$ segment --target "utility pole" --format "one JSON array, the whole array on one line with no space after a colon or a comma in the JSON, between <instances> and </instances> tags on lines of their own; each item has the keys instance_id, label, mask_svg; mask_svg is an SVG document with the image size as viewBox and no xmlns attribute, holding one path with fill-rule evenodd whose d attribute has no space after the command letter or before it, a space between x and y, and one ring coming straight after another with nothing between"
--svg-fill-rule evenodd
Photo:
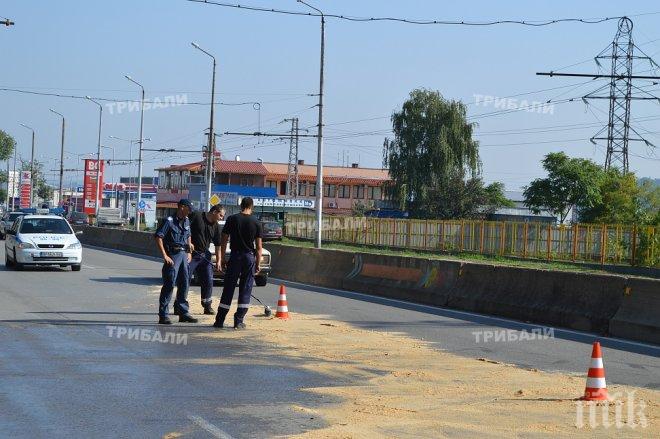
<instances>
[{"instance_id":1,"label":"utility pole","mask_svg":"<svg viewBox=\"0 0 660 439\"><path fill-rule=\"evenodd\" d=\"M58 205L62 203L63 199L63 187L64 165L64 150L65 128L65 120L64 116L60 113L50 108L50 111L62 117L61 138L60 164L59 175L59 188L58 192L59 194Z\"/></svg>"},{"instance_id":2,"label":"utility pole","mask_svg":"<svg viewBox=\"0 0 660 439\"><path fill-rule=\"evenodd\" d=\"M325 39L325 17L323 12L302 0L297 1L316 11L321 15L321 30L319 86L319 101L318 105L319 113L318 119L317 150L316 208L316 213L317 227L315 243L316 248L321 248L322 244L322 238L323 182L323 98L324 76L324 61Z\"/></svg>"},{"instance_id":3,"label":"utility pole","mask_svg":"<svg viewBox=\"0 0 660 439\"><path fill-rule=\"evenodd\" d=\"M102 119L102 110L103 108L101 104L93 99L89 96L86 96L86 99L98 105L99 107L99 121L98 132L97 155L96 180L95 210L95 216L98 220L100 204L102 203L102 196L103 196L101 184L102 175L101 174L101 169L102 165L101 160L101 141Z\"/></svg>"},{"instance_id":4,"label":"utility pole","mask_svg":"<svg viewBox=\"0 0 660 439\"><path fill-rule=\"evenodd\" d=\"M292 118L290 119L284 119L284 122L291 122L291 130L289 154L287 174L287 196L295 199L298 195L298 154L299 132L299 118Z\"/></svg>"},{"instance_id":5,"label":"utility pole","mask_svg":"<svg viewBox=\"0 0 660 439\"><path fill-rule=\"evenodd\" d=\"M605 170L613 168L628 174L629 168L629 141L642 141L648 146L655 146L630 126L631 100L655 100L660 101L656 96L634 85L633 80L638 79L658 80L660 76L642 75L633 74L635 60L648 60L652 69L660 66L634 44L632 36L633 21L626 17L622 17L618 23L618 28L615 38L612 43L595 57L596 65L601 66L599 60L607 60L612 67L609 75L599 74L541 72L536 75L549 76L607 78L611 81L581 98L586 104L588 99L609 99L609 113L608 124L595 134L590 140L595 146L598 140L607 141L606 158L604 166ZM635 55L635 48L644 56ZM599 93L605 90L609 92L605 95ZM642 93L634 96L633 91Z\"/></svg>"},{"instance_id":6,"label":"utility pole","mask_svg":"<svg viewBox=\"0 0 660 439\"><path fill-rule=\"evenodd\" d=\"M138 174L136 207L135 226L135 231L140 231L140 219L139 206L142 196L142 153L144 137L143 136L144 106L145 92L144 87L129 76L125 75L126 79L138 85L141 89L141 105L139 142L138 165ZM129 206L130 204L130 195L129 197Z\"/></svg>"}]
</instances>

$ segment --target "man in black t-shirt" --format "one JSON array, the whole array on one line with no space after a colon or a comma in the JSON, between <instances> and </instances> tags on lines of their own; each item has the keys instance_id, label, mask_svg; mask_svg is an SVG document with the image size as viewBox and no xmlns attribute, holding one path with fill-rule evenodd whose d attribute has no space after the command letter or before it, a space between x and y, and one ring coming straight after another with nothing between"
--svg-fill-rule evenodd
<instances>
[{"instance_id":1,"label":"man in black t-shirt","mask_svg":"<svg viewBox=\"0 0 660 439\"><path fill-rule=\"evenodd\" d=\"M222 230L220 259L221 268L225 272L223 291L213 327L222 328L233 298L236 283L240 280L239 287L238 308L234 316L234 329L245 329L243 321L249 307L254 278L259 271L259 264L262 252L262 233L260 223L252 217L253 201L251 197L244 197L241 202L241 212L228 218ZM231 252L229 261L225 260L226 247L229 239L231 243Z\"/></svg>"},{"instance_id":2,"label":"man in black t-shirt","mask_svg":"<svg viewBox=\"0 0 660 439\"><path fill-rule=\"evenodd\" d=\"M221 261L220 252L221 230L219 222L224 219L225 210L220 203L211 207L209 212L196 211L189 215L191 234L191 240L195 250L193 252L192 259L189 265L190 278L195 274L201 286L201 303L204 309L204 314L213 315L212 302L213 270L219 271L221 266ZM215 247L216 263L214 268L211 258L209 247L212 242Z\"/></svg>"}]
</instances>

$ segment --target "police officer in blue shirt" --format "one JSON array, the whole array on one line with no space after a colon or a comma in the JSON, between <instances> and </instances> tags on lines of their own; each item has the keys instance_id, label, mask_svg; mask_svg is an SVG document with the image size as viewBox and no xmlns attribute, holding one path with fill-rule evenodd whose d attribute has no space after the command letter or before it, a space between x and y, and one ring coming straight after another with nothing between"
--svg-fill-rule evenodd
<instances>
[{"instance_id":1,"label":"police officer in blue shirt","mask_svg":"<svg viewBox=\"0 0 660 439\"><path fill-rule=\"evenodd\" d=\"M187 300L187 295L189 284L189 274L188 265L191 259L191 254L194 248L191 242L191 231L188 216L193 209L192 203L187 199L182 199L178 202L176 216L168 217L155 234L156 242L164 260L162 271L163 282L159 302L159 324L172 324L168 316L168 309L175 283L178 288L174 305L179 313L179 322L197 323L199 321L189 314L189 306Z\"/></svg>"}]
</instances>

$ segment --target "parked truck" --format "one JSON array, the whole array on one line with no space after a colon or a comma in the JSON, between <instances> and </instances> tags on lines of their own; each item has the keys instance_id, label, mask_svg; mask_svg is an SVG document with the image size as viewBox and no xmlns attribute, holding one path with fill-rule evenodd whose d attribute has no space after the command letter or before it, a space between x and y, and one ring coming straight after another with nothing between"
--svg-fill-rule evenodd
<instances>
[{"instance_id":1,"label":"parked truck","mask_svg":"<svg viewBox=\"0 0 660 439\"><path fill-rule=\"evenodd\" d=\"M99 208L98 216L96 219L96 225L100 227L125 227L125 220L126 219L122 218L120 209L116 208Z\"/></svg>"}]
</instances>

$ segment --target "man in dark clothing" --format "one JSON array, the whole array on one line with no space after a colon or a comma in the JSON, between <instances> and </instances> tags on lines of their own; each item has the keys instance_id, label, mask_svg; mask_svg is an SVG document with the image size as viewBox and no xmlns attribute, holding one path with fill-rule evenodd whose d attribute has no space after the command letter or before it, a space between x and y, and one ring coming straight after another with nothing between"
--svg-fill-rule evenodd
<instances>
[{"instance_id":1,"label":"man in dark clothing","mask_svg":"<svg viewBox=\"0 0 660 439\"><path fill-rule=\"evenodd\" d=\"M187 216L192 210L192 203L186 199L181 199L178 204L176 216L167 218L155 234L155 239L164 261L162 269L163 284L159 300L159 324L171 324L168 314L168 309L175 283L177 287L175 308L179 310L179 321L193 323L198 321L189 314L187 296L189 283L188 266L191 259L191 252L194 248L191 242L190 233L190 223Z\"/></svg>"},{"instance_id":2,"label":"man in dark clothing","mask_svg":"<svg viewBox=\"0 0 660 439\"><path fill-rule=\"evenodd\" d=\"M195 250L193 252L192 259L189 265L189 271L191 279L194 273L201 286L201 303L204 309L204 314L213 315L212 302L213 271L219 271L221 266L221 259L220 255L221 247L221 230L219 222L224 219L225 209L220 203L211 207L208 213L200 211L191 213L189 217L191 229L191 240ZM211 259L212 255L209 249L211 242L215 247L216 262L214 267Z\"/></svg>"},{"instance_id":3,"label":"man in dark clothing","mask_svg":"<svg viewBox=\"0 0 660 439\"><path fill-rule=\"evenodd\" d=\"M234 329L244 329L245 325L243 321L249 307L254 278L259 271L259 263L262 253L262 233L260 223L252 217L253 201L251 197L244 197L241 202L241 212L228 218L222 231L220 260L222 269L225 273L223 291L213 327L222 328L231 305L237 281L239 281L238 309L234 315ZM231 243L231 252L229 261L224 260L228 241Z\"/></svg>"}]
</instances>

